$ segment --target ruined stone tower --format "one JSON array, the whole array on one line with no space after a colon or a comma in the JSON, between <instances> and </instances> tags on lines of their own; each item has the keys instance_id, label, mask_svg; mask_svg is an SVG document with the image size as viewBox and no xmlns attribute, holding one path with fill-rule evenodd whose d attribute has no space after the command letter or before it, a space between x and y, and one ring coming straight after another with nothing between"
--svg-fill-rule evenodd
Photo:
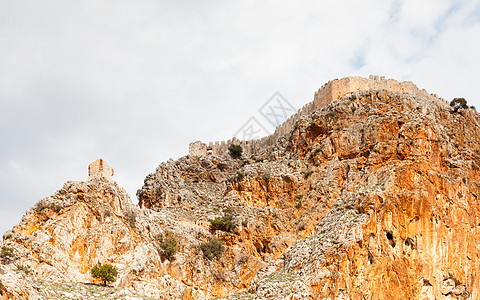
<instances>
[{"instance_id":1,"label":"ruined stone tower","mask_svg":"<svg viewBox=\"0 0 480 300\"><path fill-rule=\"evenodd\" d=\"M88 167L89 176L88 179L89 180L93 179L95 177L103 177L107 179L111 180L111 176L113 176L114 172L113 168L102 159L98 159L90 164Z\"/></svg>"}]
</instances>

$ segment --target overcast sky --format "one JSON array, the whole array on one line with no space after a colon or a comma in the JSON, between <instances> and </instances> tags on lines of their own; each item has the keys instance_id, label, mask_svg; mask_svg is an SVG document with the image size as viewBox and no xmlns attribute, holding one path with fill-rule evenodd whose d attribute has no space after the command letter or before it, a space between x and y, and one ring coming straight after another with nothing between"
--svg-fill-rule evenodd
<instances>
[{"instance_id":1,"label":"overcast sky","mask_svg":"<svg viewBox=\"0 0 480 300\"><path fill-rule=\"evenodd\" d=\"M101 157L115 169L115 180L129 191L133 202L138 203L134 193L142 186L145 175L154 171L161 162L188 154L188 142L197 140L210 141L229 139L277 91L297 109L312 100L314 92L329 80L353 75L366 76L373 74L414 82L421 88L450 100L454 97L465 97L469 103L480 108L479 88L480 56L480 1L415 0L405 1L374 0L356 1L157 1L54 1L0 0L0 234L18 223L24 212L42 198L55 192L68 180L86 180L88 163Z\"/></svg>"}]
</instances>

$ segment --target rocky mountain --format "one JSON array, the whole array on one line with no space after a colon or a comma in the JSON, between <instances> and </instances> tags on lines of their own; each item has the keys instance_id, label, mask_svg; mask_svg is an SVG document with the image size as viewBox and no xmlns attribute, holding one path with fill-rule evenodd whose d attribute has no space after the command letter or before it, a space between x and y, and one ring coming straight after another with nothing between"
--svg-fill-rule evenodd
<instances>
[{"instance_id":1,"label":"rocky mountain","mask_svg":"<svg viewBox=\"0 0 480 300\"><path fill-rule=\"evenodd\" d=\"M148 175L137 195L140 205L134 205L124 190L109 177L113 171L105 167L84 182L68 182L55 194L40 201L26 213L19 224L3 235L0 274L1 299L207 299L218 297L229 299L479 299L479 269L480 226L478 197L480 192L480 116L472 109L451 108L443 99L385 89L356 89L299 119L289 132L278 139L275 144L253 154L235 158L229 155L187 156L160 164L155 173ZM111 287L102 287L91 277L90 268L99 264L110 263L118 269L118 277Z\"/></svg>"}]
</instances>

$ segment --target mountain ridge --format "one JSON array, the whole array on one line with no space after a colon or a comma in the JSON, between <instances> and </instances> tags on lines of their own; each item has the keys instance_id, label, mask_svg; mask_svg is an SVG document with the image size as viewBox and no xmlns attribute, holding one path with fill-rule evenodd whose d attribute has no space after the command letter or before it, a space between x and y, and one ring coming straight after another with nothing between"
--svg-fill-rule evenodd
<instances>
[{"instance_id":1,"label":"mountain ridge","mask_svg":"<svg viewBox=\"0 0 480 300\"><path fill-rule=\"evenodd\" d=\"M138 194L139 206L133 205L124 190L113 182L102 177L95 177L85 182L67 182L60 191L38 202L12 230L6 232L1 245L14 249L15 257L0 264L0 278L4 285L3 299L48 299L36 286L35 280L90 283L89 269L97 263L112 262L120 271L114 286L142 298L171 299L205 299L219 297L234 299L473 299L478 297L479 279L477 272L480 262L478 255L479 205L480 117L473 109L454 110L445 100L382 89L351 91L307 115L301 116L289 132L279 137L276 143L238 159L228 155L187 156L160 164L155 173L148 175ZM222 256L211 259L205 257L201 246L213 238L219 238L225 246ZM173 236L177 239L176 252L171 259L164 259L160 241ZM229 230L212 228L212 220L228 220L235 226ZM27 275L15 269L18 264L30 268L31 274ZM78 292L66 300L85 295Z\"/></svg>"}]
</instances>

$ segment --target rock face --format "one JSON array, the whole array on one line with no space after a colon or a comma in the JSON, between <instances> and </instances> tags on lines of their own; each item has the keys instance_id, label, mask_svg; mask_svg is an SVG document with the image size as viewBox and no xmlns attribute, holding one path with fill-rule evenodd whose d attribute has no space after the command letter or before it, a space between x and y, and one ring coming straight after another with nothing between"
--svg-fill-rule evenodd
<instances>
[{"instance_id":1,"label":"rock face","mask_svg":"<svg viewBox=\"0 0 480 300\"><path fill-rule=\"evenodd\" d=\"M240 205L238 216L244 217L258 229L258 233L250 227L248 235L240 234L243 248L260 257L267 266L258 272L244 297L289 299L478 299L478 239L479 221L478 217L480 121L478 114L471 109L455 112L442 100L380 90L354 92L300 120L292 133L273 147L243 163L236 173L226 180L226 205ZM169 183L165 164L145 181L145 185L139 193L140 204L150 207L185 207L181 202L171 202ZM168 170L178 169L177 178L183 182L199 181L198 175L192 178L178 162ZM201 170L193 174L208 174Z\"/></svg>"},{"instance_id":2,"label":"rock face","mask_svg":"<svg viewBox=\"0 0 480 300\"><path fill-rule=\"evenodd\" d=\"M137 193L140 207L133 205L125 191L113 181L101 176L94 176L86 182L68 182L55 194L42 200L26 213L19 225L6 232L1 246L12 249L12 254L2 256L0 271L4 299L49 299L38 287L60 281L74 289L75 284L94 282L88 270L98 263L112 263L120 273L113 286L139 298L154 297L158 299L205 299L222 296L230 299L479 299L479 294L479 221L480 116L471 109L452 110L444 100L419 94L399 93L383 89L353 92L300 119L292 131L278 140L276 144L252 155L234 159L229 156L188 156L161 164L153 174L148 175L142 188ZM204 255L207 243L216 237L224 243L224 250L219 257ZM166 243L176 240L174 255L168 255ZM78 298L86 288L76 288L72 299Z\"/></svg>"},{"instance_id":3,"label":"rock face","mask_svg":"<svg viewBox=\"0 0 480 300\"><path fill-rule=\"evenodd\" d=\"M276 270L253 284L249 292L260 296L282 285L269 283L268 278L286 274L290 276L283 284L294 280L302 283L296 291L313 298L365 299L477 299L479 288L478 276L479 218L478 194L479 190L479 115L471 109L452 114L449 107L441 101L434 102L409 95L392 93L383 90L358 93L333 102L299 124L290 141L291 150L320 170L314 173L324 182L318 186L324 198L333 200L333 206L315 228L314 234L290 247L275 264Z\"/></svg>"}]
</instances>

